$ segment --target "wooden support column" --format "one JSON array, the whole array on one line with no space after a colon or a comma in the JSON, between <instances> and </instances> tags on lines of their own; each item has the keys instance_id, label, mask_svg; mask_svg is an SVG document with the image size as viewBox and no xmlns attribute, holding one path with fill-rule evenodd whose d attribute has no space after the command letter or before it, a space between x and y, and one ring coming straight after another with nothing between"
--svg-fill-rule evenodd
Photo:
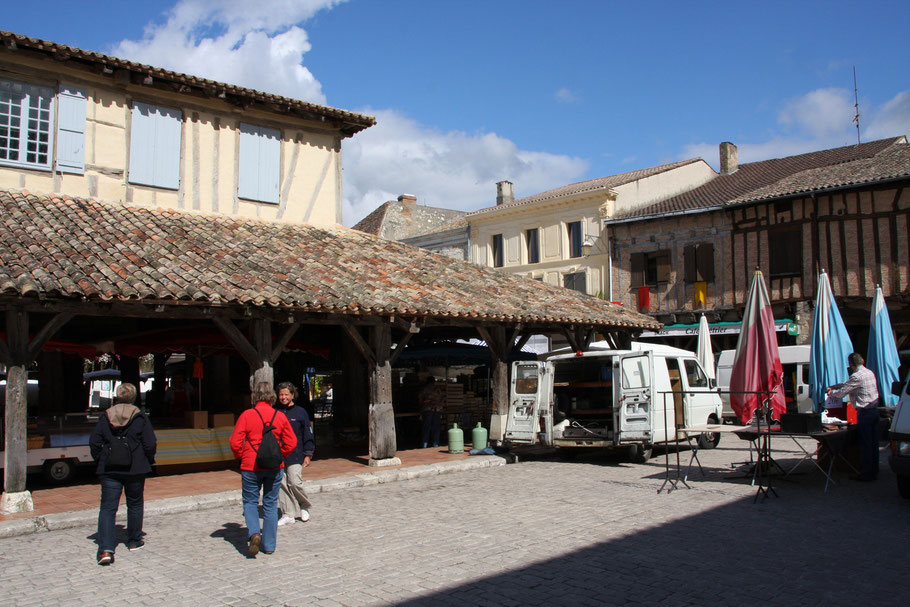
<instances>
[{"instance_id":1,"label":"wooden support column","mask_svg":"<svg viewBox=\"0 0 910 607\"><path fill-rule=\"evenodd\" d=\"M400 459L396 457L397 447L392 399L391 376L391 327L387 324L370 326L370 341L365 340L356 326L346 321L341 326L366 361L369 374L369 398L368 421L369 432L370 466L379 466L400 465Z\"/></svg>"},{"instance_id":2,"label":"wooden support column","mask_svg":"<svg viewBox=\"0 0 910 607\"><path fill-rule=\"evenodd\" d=\"M392 397L391 366L391 327L387 324L370 327L371 348L374 358L370 367L369 393L370 397L369 412L369 428L370 466L399 465L401 461L396 457L397 445Z\"/></svg>"},{"instance_id":3,"label":"wooden support column","mask_svg":"<svg viewBox=\"0 0 910 607\"><path fill-rule=\"evenodd\" d=\"M27 366L35 360L46 342L72 317L72 313L61 313L52 318L36 335L34 339L29 340L29 314L20 308L9 308L6 312L6 322L7 340L0 349L7 367L7 383L5 407L4 489L0 504L0 511L7 513L34 511L34 506L30 493L26 489L27 453L26 431L27 415Z\"/></svg>"},{"instance_id":4,"label":"wooden support column","mask_svg":"<svg viewBox=\"0 0 910 607\"><path fill-rule=\"evenodd\" d=\"M521 325L517 325L507 336L506 326L496 326L488 328L478 326L477 330L483 340L487 343L492 355L492 363L491 386L493 411L491 417L489 436L491 440L499 444L504 437L506 420L509 406L509 378L508 357L514 343L521 329Z\"/></svg>"}]
</instances>

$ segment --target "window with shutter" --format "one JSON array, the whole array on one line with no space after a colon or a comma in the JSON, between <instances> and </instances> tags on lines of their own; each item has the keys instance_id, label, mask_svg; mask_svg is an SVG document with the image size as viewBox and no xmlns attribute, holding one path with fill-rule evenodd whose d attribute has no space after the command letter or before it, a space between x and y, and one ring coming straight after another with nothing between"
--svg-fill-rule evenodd
<instances>
[{"instance_id":1,"label":"window with shutter","mask_svg":"<svg viewBox=\"0 0 910 607\"><path fill-rule=\"evenodd\" d=\"M162 107L138 102L134 102L131 115L130 142L129 183L172 189L179 189L180 167L180 152L182 125L182 112L177 109Z\"/></svg>"},{"instance_id":2,"label":"window with shutter","mask_svg":"<svg viewBox=\"0 0 910 607\"><path fill-rule=\"evenodd\" d=\"M492 236L491 247L493 267L504 267L503 234L496 234Z\"/></svg>"},{"instance_id":3,"label":"window with shutter","mask_svg":"<svg viewBox=\"0 0 910 607\"><path fill-rule=\"evenodd\" d=\"M578 272L574 273L568 273L564 275L564 287L584 293L586 293L586 276L585 272Z\"/></svg>"},{"instance_id":4,"label":"window with shutter","mask_svg":"<svg viewBox=\"0 0 910 607\"><path fill-rule=\"evenodd\" d=\"M279 203L280 171L280 130L241 123L239 133L238 197L246 199L274 203Z\"/></svg>"},{"instance_id":5,"label":"window with shutter","mask_svg":"<svg viewBox=\"0 0 910 607\"><path fill-rule=\"evenodd\" d=\"M569 246L569 257L572 258L582 257L582 226L581 221L567 223L567 227Z\"/></svg>"},{"instance_id":6,"label":"window with shutter","mask_svg":"<svg viewBox=\"0 0 910 607\"><path fill-rule=\"evenodd\" d=\"M684 279L686 283L705 282L712 282L714 279L714 256L713 243L705 243L697 245L689 245L684 248Z\"/></svg>"},{"instance_id":7,"label":"window with shutter","mask_svg":"<svg viewBox=\"0 0 910 607\"><path fill-rule=\"evenodd\" d=\"M780 277L799 276L802 272L802 231L799 225L794 226L789 225L774 228L768 231L769 271L770 277Z\"/></svg>"},{"instance_id":8,"label":"window with shutter","mask_svg":"<svg viewBox=\"0 0 910 607\"><path fill-rule=\"evenodd\" d=\"M51 131L54 97L53 89L9 80L0 80L0 163L20 167L50 170L52 155Z\"/></svg>"},{"instance_id":9,"label":"window with shutter","mask_svg":"<svg viewBox=\"0 0 910 607\"><path fill-rule=\"evenodd\" d=\"M539 263L540 258L539 253L539 230L535 228L526 230L527 262L529 264L534 264Z\"/></svg>"},{"instance_id":10,"label":"window with shutter","mask_svg":"<svg viewBox=\"0 0 910 607\"><path fill-rule=\"evenodd\" d=\"M58 171L76 174L84 174L84 169L86 105L87 94L85 90L80 88L61 84L58 94L57 103L57 127L56 164Z\"/></svg>"}]
</instances>

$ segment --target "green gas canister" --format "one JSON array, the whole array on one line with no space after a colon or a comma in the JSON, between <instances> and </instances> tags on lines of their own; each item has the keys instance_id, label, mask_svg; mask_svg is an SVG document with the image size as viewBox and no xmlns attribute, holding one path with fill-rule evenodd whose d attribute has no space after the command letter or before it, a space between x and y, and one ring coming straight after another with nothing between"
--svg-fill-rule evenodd
<instances>
[{"instance_id":1,"label":"green gas canister","mask_svg":"<svg viewBox=\"0 0 910 607\"><path fill-rule=\"evenodd\" d=\"M477 422L476 427L472 429L472 445L473 449L483 449L487 447L488 433L486 429L482 427L481 422Z\"/></svg>"},{"instance_id":2,"label":"green gas canister","mask_svg":"<svg viewBox=\"0 0 910 607\"><path fill-rule=\"evenodd\" d=\"M448 437L449 453L462 453L464 450L464 441L463 430L459 428L457 423L453 423L453 427L448 430Z\"/></svg>"}]
</instances>

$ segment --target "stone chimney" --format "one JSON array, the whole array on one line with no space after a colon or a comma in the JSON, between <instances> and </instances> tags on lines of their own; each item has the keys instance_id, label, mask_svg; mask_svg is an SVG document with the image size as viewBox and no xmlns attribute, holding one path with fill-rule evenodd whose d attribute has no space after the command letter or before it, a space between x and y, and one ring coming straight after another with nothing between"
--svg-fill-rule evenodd
<instances>
[{"instance_id":1,"label":"stone chimney","mask_svg":"<svg viewBox=\"0 0 910 607\"><path fill-rule=\"evenodd\" d=\"M514 201L513 188L513 184L508 181L497 182L497 190L496 205L499 206L510 203Z\"/></svg>"},{"instance_id":2,"label":"stone chimney","mask_svg":"<svg viewBox=\"0 0 910 607\"><path fill-rule=\"evenodd\" d=\"M417 200L417 196L410 194L400 194L397 199L399 202L406 203L415 204L416 206Z\"/></svg>"},{"instance_id":3,"label":"stone chimney","mask_svg":"<svg viewBox=\"0 0 910 607\"><path fill-rule=\"evenodd\" d=\"M720 175L728 175L737 171L738 167L738 155L737 148L732 142L722 142L719 147L720 153Z\"/></svg>"}]
</instances>

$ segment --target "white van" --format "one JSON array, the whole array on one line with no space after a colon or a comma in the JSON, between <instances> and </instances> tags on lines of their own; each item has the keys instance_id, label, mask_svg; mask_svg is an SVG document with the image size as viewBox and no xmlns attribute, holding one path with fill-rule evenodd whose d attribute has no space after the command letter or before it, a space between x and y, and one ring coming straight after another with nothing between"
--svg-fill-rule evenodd
<instances>
[{"instance_id":1,"label":"white van","mask_svg":"<svg viewBox=\"0 0 910 607\"><path fill-rule=\"evenodd\" d=\"M712 386L693 352L655 344L633 343L631 350L608 350L556 355L544 361L515 361L512 368L510 404L504 438L507 443L514 445L540 445L561 448L627 448L633 461L643 461L650 457L652 445L676 439L676 428L721 422L722 402ZM719 441L719 434L711 433L700 436L700 446L712 449Z\"/></svg>"},{"instance_id":2,"label":"white van","mask_svg":"<svg viewBox=\"0 0 910 607\"><path fill-rule=\"evenodd\" d=\"M889 432L890 446L889 464L897 479L898 491L902 497L910 499L910 373L902 386L898 381L892 388L892 392L900 397L894 412Z\"/></svg>"},{"instance_id":3,"label":"white van","mask_svg":"<svg viewBox=\"0 0 910 607\"><path fill-rule=\"evenodd\" d=\"M814 411L814 404L809 392L809 365L811 345L796 345L794 346L782 346L778 348L784 375L784 387L788 413L810 413ZM727 422L738 423L736 416L731 407L729 395L730 378L736 350L723 350L718 357L716 373L717 386L721 391L721 398L723 402L723 419Z\"/></svg>"}]
</instances>

